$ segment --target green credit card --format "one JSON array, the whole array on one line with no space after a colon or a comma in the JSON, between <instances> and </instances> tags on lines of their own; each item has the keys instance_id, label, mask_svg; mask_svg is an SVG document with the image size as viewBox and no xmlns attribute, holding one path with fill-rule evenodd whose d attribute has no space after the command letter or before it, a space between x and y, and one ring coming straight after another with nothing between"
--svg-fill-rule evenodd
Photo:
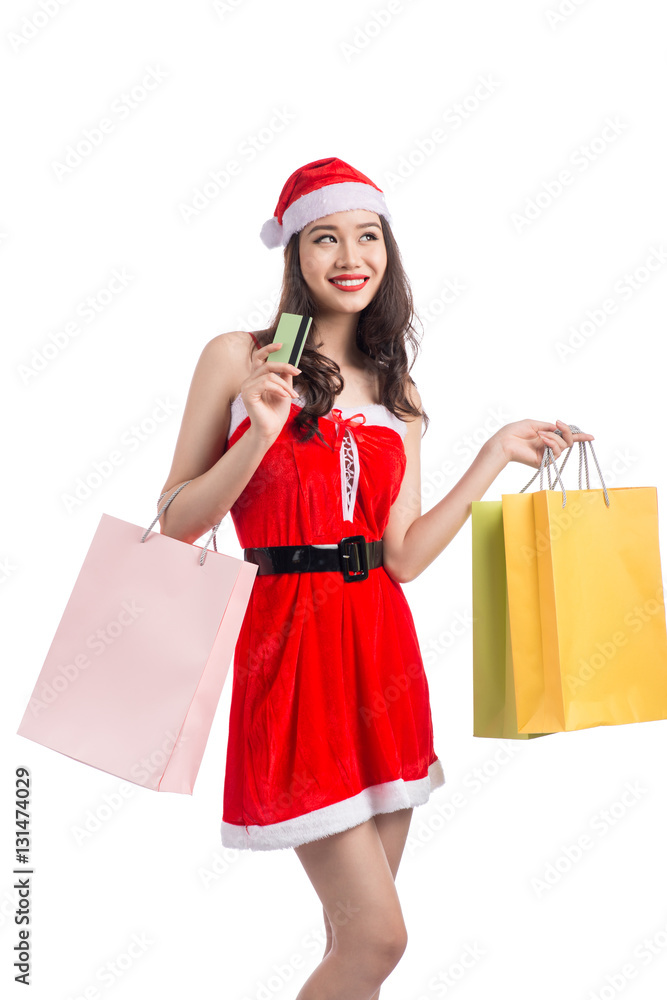
<instances>
[{"instance_id":1,"label":"green credit card","mask_svg":"<svg viewBox=\"0 0 667 1000\"><path fill-rule=\"evenodd\" d=\"M296 314L282 312L280 316L273 342L283 343L278 351L270 353L269 358L276 361L287 362L298 368L299 362L312 321L312 317L307 317Z\"/></svg>"}]
</instances>

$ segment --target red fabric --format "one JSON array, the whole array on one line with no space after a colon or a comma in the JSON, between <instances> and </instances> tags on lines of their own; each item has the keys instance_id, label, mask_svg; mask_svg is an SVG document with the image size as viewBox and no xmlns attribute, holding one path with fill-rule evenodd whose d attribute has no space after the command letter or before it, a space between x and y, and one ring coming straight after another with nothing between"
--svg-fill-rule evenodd
<instances>
[{"instance_id":1,"label":"red fabric","mask_svg":"<svg viewBox=\"0 0 667 1000\"><path fill-rule=\"evenodd\" d=\"M369 184L378 191L382 191L372 180L349 164L335 157L331 157L310 162L294 171L286 181L281 192L274 215L282 226L283 213L296 200L306 194L332 184L351 182Z\"/></svg>"},{"instance_id":2,"label":"red fabric","mask_svg":"<svg viewBox=\"0 0 667 1000\"><path fill-rule=\"evenodd\" d=\"M370 570L367 580L346 583L337 571L257 576L235 650L224 795L223 821L239 825L267 825L296 817L357 794L364 788L402 778L407 781L426 777L429 766L436 760L427 683L412 614L401 586L380 567ZM316 437L303 444L292 429L299 407L294 403L288 420L230 511L242 547L338 542L343 536L361 534L369 541L381 539L405 472L406 458L401 435L389 427L365 424L363 413L344 420L319 419L325 445ZM356 437L360 470L353 521L343 520L339 446L346 425ZM230 448L250 425L246 416L229 439Z\"/></svg>"}]
</instances>

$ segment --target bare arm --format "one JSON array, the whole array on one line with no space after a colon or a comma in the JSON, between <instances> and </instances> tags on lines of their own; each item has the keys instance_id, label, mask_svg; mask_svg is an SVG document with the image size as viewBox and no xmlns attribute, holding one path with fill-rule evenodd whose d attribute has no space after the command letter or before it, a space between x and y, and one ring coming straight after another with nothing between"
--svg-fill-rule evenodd
<instances>
[{"instance_id":1,"label":"bare arm","mask_svg":"<svg viewBox=\"0 0 667 1000\"><path fill-rule=\"evenodd\" d=\"M419 417L410 421L404 440L406 459L406 469L399 493L391 509L389 520L383 536L383 560L386 571L399 583L406 583L414 579L446 548L465 522L471 511L471 501L480 499L508 462L494 438L487 441L463 476L444 498L425 514L421 514L421 486L420 455L423 420ZM409 392L415 405L421 407L421 400L415 387L411 385Z\"/></svg>"},{"instance_id":2,"label":"bare arm","mask_svg":"<svg viewBox=\"0 0 667 1000\"><path fill-rule=\"evenodd\" d=\"M471 514L473 500L480 500L508 462L497 442L491 437L481 448L471 465L454 487L430 510L415 519L408 528L404 540L404 572L407 581L414 579L447 547Z\"/></svg>"},{"instance_id":3,"label":"bare arm","mask_svg":"<svg viewBox=\"0 0 667 1000\"><path fill-rule=\"evenodd\" d=\"M257 469L272 442L261 438L250 426L241 437L208 471L193 479L172 502L160 518L162 533L189 543L193 543L222 520L234 504ZM185 479L168 487L168 495L163 498L161 507Z\"/></svg>"},{"instance_id":4,"label":"bare arm","mask_svg":"<svg viewBox=\"0 0 667 1000\"><path fill-rule=\"evenodd\" d=\"M557 421L562 437L556 435L557 424L542 421L524 420L505 425L485 442L469 468L447 495L425 514L421 513L420 446L423 420L419 417L409 423L404 442L407 461L405 475L397 498L393 505L383 539L383 558L386 571L400 583L410 582L423 572L449 544L471 514L473 500L480 500L497 477L511 460L539 469L545 446L552 448L555 458L575 442L594 439L592 435L583 433L573 434L568 425ZM421 400L415 386L408 388L416 405L421 408Z\"/></svg>"},{"instance_id":5,"label":"bare arm","mask_svg":"<svg viewBox=\"0 0 667 1000\"><path fill-rule=\"evenodd\" d=\"M160 517L161 533L192 544L224 517L242 492L275 439L275 434L266 434L251 425L233 446L223 454L231 418L231 396L247 369L250 339L245 333L228 333L215 338L204 347L194 373L169 475L162 491L168 491L160 505L183 483L192 480L178 495Z\"/></svg>"}]
</instances>

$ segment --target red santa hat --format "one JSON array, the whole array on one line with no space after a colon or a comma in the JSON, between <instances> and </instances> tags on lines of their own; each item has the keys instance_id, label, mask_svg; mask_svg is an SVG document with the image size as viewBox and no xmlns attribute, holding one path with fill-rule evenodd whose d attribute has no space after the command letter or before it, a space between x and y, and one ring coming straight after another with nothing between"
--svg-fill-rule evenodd
<instances>
[{"instance_id":1,"label":"red santa hat","mask_svg":"<svg viewBox=\"0 0 667 1000\"><path fill-rule=\"evenodd\" d=\"M283 188L273 217L265 222L259 234L263 242L269 249L281 246L286 246L291 236L316 219L341 211L363 209L375 212L391 222L382 190L365 175L340 159L333 157L313 161L297 169L288 179Z\"/></svg>"}]
</instances>

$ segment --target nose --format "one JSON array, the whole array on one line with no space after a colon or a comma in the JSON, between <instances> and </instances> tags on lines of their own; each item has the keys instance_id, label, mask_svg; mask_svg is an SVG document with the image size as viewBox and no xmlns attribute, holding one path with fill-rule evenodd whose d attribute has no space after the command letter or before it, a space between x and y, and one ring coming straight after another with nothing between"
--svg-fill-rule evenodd
<instances>
[{"instance_id":1,"label":"nose","mask_svg":"<svg viewBox=\"0 0 667 1000\"><path fill-rule=\"evenodd\" d=\"M337 266L348 268L352 268L358 265L360 257L359 251L354 236L347 239L341 239L339 246L339 254L337 260Z\"/></svg>"}]
</instances>

